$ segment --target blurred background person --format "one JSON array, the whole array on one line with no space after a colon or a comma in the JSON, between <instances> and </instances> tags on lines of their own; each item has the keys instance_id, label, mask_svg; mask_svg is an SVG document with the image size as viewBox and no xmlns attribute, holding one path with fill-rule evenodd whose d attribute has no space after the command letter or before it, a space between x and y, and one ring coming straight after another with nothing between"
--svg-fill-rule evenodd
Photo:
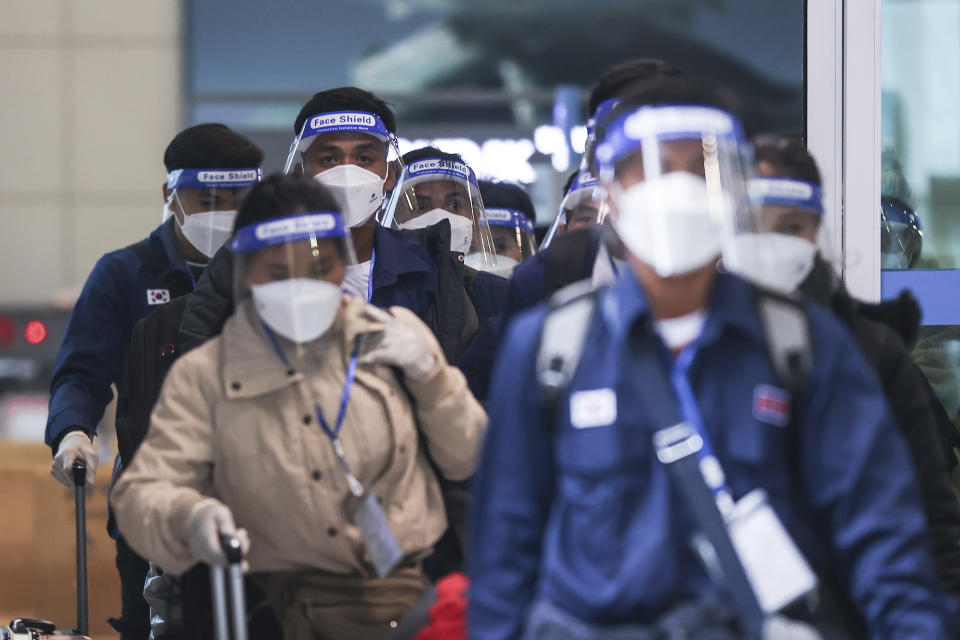
<instances>
[{"instance_id":1,"label":"blurred background person","mask_svg":"<svg viewBox=\"0 0 960 640\"><path fill-rule=\"evenodd\" d=\"M55 453L50 473L63 484L72 486L71 466L80 458L87 464L87 482L92 485L100 456L93 444L97 426L120 381L125 350L136 323L160 305L192 290L212 255L229 236L238 207L246 191L260 179L263 151L246 138L221 124L203 124L186 129L173 138L162 157L169 176L163 186L163 221L146 239L103 256L94 267L74 307L61 344L51 383L50 409L45 438ZM116 565L121 577L122 614L116 625L124 638L144 638L149 632L149 616L142 592L148 564L129 549L111 521L109 534L116 539ZM121 459L117 456L114 475L118 472Z\"/></svg>"},{"instance_id":2,"label":"blurred background person","mask_svg":"<svg viewBox=\"0 0 960 640\"><path fill-rule=\"evenodd\" d=\"M535 210L528 194L521 186L511 183L480 180L479 185L497 259L497 265L493 273L509 278L516 266L536 254L537 248L534 222L536 218ZM481 268L475 257L467 256L466 265L476 268Z\"/></svg>"},{"instance_id":3,"label":"blurred background person","mask_svg":"<svg viewBox=\"0 0 960 640\"><path fill-rule=\"evenodd\" d=\"M756 208L757 250L769 250L769 259L757 260L755 269L745 272L756 282L790 294L800 292L830 308L852 333L868 362L877 373L896 422L906 441L918 475L936 568L941 581L954 595L960 597L960 547L955 543L960 537L960 505L953 491L941 433L955 429L945 414L922 372L911 359L909 350L897 332L898 326L888 326L878 321L875 306L853 299L845 289L831 261L827 260L816 245L823 234L822 223L825 213L822 199L820 174L815 161L801 141L796 137L762 136L752 140L757 176L749 187ZM952 450L947 446L946 452L952 458Z\"/></svg>"}]
</instances>

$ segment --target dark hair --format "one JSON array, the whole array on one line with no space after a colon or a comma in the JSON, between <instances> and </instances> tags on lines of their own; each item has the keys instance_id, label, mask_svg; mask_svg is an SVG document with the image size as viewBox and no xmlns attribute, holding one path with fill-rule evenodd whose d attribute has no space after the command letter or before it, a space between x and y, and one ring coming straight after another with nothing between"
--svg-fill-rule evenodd
<instances>
[{"instance_id":1,"label":"dark hair","mask_svg":"<svg viewBox=\"0 0 960 640\"><path fill-rule=\"evenodd\" d=\"M742 119L738 100L731 92L723 88L686 77L679 76L655 79L638 86L621 99L603 122L597 123L596 138L598 144L604 140L608 126L618 118L641 107L663 105L690 105L714 107L729 113L739 120L742 126L746 129L747 125Z\"/></svg>"},{"instance_id":2,"label":"dark hair","mask_svg":"<svg viewBox=\"0 0 960 640\"><path fill-rule=\"evenodd\" d=\"M531 223L535 223L536 217L534 206L530 197L525 190L519 185L507 182L480 180L478 184L484 208L503 208L517 210L523 213Z\"/></svg>"},{"instance_id":3,"label":"dark hair","mask_svg":"<svg viewBox=\"0 0 960 640\"><path fill-rule=\"evenodd\" d=\"M243 227L265 221L295 215L299 212L339 211L340 207L330 192L318 182L308 177L277 173L270 175L252 187L240 206L234 225L234 232Z\"/></svg>"},{"instance_id":4,"label":"dark hair","mask_svg":"<svg viewBox=\"0 0 960 640\"><path fill-rule=\"evenodd\" d=\"M187 128L176 135L164 150L163 162L168 172L180 169L203 169L248 168L260 167L264 158L264 152L246 137L219 123L204 123Z\"/></svg>"},{"instance_id":5,"label":"dark hair","mask_svg":"<svg viewBox=\"0 0 960 640\"><path fill-rule=\"evenodd\" d=\"M564 185L563 190L563 196L567 195L572 187L580 172L579 169L571 173L568 177Z\"/></svg>"},{"instance_id":6,"label":"dark hair","mask_svg":"<svg viewBox=\"0 0 960 640\"><path fill-rule=\"evenodd\" d=\"M301 109L294 122L294 135L299 134L306 120L318 114L344 110L363 111L375 114L381 119L389 132L396 134L396 121L394 113L386 103L371 93L357 87L347 86L327 90L316 93Z\"/></svg>"},{"instance_id":7,"label":"dark hair","mask_svg":"<svg viewBox=\"0 0 960 640\"><path fill-rule=\"evenodd\" d=\"M402 156L402 162L406 165L428 158L437 158L453 162L465 163L460 154L444 152L433 146L426 146L409 151Z\"/></svg>"},{"instance_id":8,"label":"dark hair","mask_svg":"<svg viewBox=\"0 0 960 640\"><path fill-rule=\"evenodd\" d=\"M589 115L593 115L600 103L613 98L620 97L634 86L656 78L671 77L679 77L684 74L680 69L662 60L651 58L637 58L615 64L606 70L590 92L588 108Z\"/></svg>"},{"instance_id":9,"label":"dark hair","mask_svg":"<svg viewBox=\"0 0 960 640\"><path fill-rule=\"evenodd\" d=\"M779 177L793 178L820 185L821 177L815 161L799 136L785 136L766 135L753 138L752 143L756 163L765 162L773 166Z\"/></svg>"}]
</instances>

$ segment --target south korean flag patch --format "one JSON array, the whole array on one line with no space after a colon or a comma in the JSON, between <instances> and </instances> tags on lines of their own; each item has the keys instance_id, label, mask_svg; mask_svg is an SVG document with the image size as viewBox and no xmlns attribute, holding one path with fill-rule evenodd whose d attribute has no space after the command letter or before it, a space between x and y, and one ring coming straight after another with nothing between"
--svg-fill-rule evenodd
<instances>
[{"instance_id":1,"label":"south korean flag patch","mask_svg":"<svg viewBox=\"0 0 960 640\"><path fill-rule=\"evenodd\" d=\"M790 394L786 390L769 385L762 384L755 387L753 401L753 415L758 420L779 427L785 427L789 423L791 410Z\"/></svg>"},{"instance_id":2,"label":"south korean flag patch","mask_svg":"<svg viewBox=\"0 0 960 640\"><path fill-rule=\"evenodd\" d=\"M158 305L170 302L171 298L169 289L149 289L146 291L147 295L147 305Z\"/></svg>"}]
</instances>

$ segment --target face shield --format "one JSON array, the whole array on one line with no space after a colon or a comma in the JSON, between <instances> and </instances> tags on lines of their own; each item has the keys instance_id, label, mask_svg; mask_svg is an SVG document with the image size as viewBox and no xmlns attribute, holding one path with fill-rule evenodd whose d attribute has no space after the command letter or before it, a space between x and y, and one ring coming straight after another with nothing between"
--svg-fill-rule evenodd
<instances>
[{"instance_id":1,"label":"face shield","mask_svg":"<svg viewBox=\"0 0 960 640\"><path fill-rule=\"evenodd\" d=\"M490 229L494 250L496 254L496 266L490 269L479 259L483 254L473 253L466 257L465 263L470 267L491 272L509 278L516 266L536 253L535 226L524 213L517 210L502 208L486 208L485 212Z\"/></svg>"},{"instance_id":2,"label":"face shield","mask_svg":"<svg viewBox=\"0 0 960 640\"><path fill-rule=\"evenodd\" d=\"M886 197L881 197L881 269L886 270L903 270L911 268L920 256L922 249L923 234L921 222L917 214L897 199Z\"/></svg>"},{"instance_id":3,"label":"face shield","mask_svg":"<svg viewBox=\"0 0 960 640\"><path fill-rule=\"evenodd\" d=\"M471 263L491 269L497 266L491 232L480 195L478 184L473 170L465 163L437 158L428 158L414 162L403 169L400 180L391 195L382 224L387 227L410 230L427 228L447 219L451 227L450 250L470 257Z\"/></svg>"},{"instance_id":4,"label":"face shield","mask_svg":"<svg viewBox=\"0 0 960 640\"><path fill-rule=\"evenodd\" d=\"M739 210L747 207L745 172L749 157L739 123L728 112L708 106L645 106L616 117L605 129L595 151L599 183L606 188L611 206L610 217L620 239L628 250L663 277L685 274L713 263L721 253L722 239Z\"/></svg>"},{"instance_id":5,"label":"face shield","mask_svg":"<svg viewBox=\"0 0 960 640\"><path fill-rule=\"evenodd\" d=\"M724 264L762 287L783 293L793 293L806 280L813 268L818 250L818 243L825 247L830 245L822 236L825 232L821 223L823 215L822 193L819 185L793 178L781 177L760 177L751 179L748 184L751 218L748 224L739 225L730 247L724 251ZM727 263L734 258L737 264Z\"/></svg>"},{"instance_id":6,"label":"face shield","mask_svg":"<svg viewBox=\"0 0 960 640\"><path fill-rule=\"evenodd\" d=\"M307 119L291 145L283 173L301 173L312 177L331 191L340 206L345 223L349 227L357 227L367 222L383 204L390 163L400 160L395 137L376 114L356 111L345 111L318 114Z\"/></svg>"},{"instance_id":7,"label":"face shield","mask_svg":"<svg viewBox=\"0 0 960 640\"><path fill-rule=\"evenodd\" d=\"M261 170L257 168L241 169L177 169L168 174L167 187L169 194L164 206L164 220L173 215L184 237L195 249L208 258L212 257L230 236L240 202L252 186L261 179Z\"/></svg>"},{"instance_id":8,"label":"face shield","mask_svg":"<svg viewBox=\"0 0 960 640\"><path fill-rule=\"evenodd\" d=\"M593 157L596 145L596 131L598 124L605 122L614 108L619 103L619 98L611 98L600 103L586 123L587 133L587 137L585 142L584 151L581 161L580 170L589 173L593 170Z\"/></svg>"},{"instance_id":9,"label":"face shield","mask_svg":"<svg viewBox=\"0 0 960 640\"><path fill-rule=\"evenodd\" d=\"M341 286L348 267L357 263L348 229L338 212L314 212L255 223L236 230L232 244L234 255L234 287L238 310L242 304L249 305L271 333L297 345L309 343L323 335L334 321L341 299Z\"/></svg>"},{"instance_id":10,"label":"face shield","mask_svg":"<svg viewBox=\"0 0 960 640\"><path fill-rule=\"evenodd\" d=\"M550 245L557 234L562 232L585 228L590 228L603 223L609 210L606 191L598 185L595 177L587 170L581 169L561 203L557 214L542 243L541 250L546 249Z\"/></svg>"}]
</instances>

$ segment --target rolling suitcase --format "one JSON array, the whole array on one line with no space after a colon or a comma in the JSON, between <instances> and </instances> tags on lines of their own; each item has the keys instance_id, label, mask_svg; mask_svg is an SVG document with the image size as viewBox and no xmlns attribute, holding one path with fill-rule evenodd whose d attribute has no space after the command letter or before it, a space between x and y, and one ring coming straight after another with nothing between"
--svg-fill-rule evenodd
<instances>
[{"instance_id":1,"label":"rolling suitcase","mask_svg":"<svg viewBox=\"0 0 960 640\"><path fill-rule=\"evenodd\" d=\"M243 552L240 541L234 537L221 535L221 543L228 562L228 567L211 566L211 586L214 609L214 627L216 640L247 640L248 636L243 572L242 568ZM229 583L230 599L228 613L227 592L227 583Z\"/></svg>"},{"instance_id":2,"label":"rolling suitcase","mask_svg":"<svg viewBox=\"0 0 960 640\"><path fill-rule=\"evenodd\" d=\"M79 460L74 463L72 470L75 486L76 512L76 555L77 577L77 625L74 631L56 631L56 625L50 621L25 618L19 618L12 621L9 626L0 626L0 640L41 640L49 638L59 640L90 640L88 636L89 630L87 577L85 485L86 464Z\"/></svg>"}]
</instances>

